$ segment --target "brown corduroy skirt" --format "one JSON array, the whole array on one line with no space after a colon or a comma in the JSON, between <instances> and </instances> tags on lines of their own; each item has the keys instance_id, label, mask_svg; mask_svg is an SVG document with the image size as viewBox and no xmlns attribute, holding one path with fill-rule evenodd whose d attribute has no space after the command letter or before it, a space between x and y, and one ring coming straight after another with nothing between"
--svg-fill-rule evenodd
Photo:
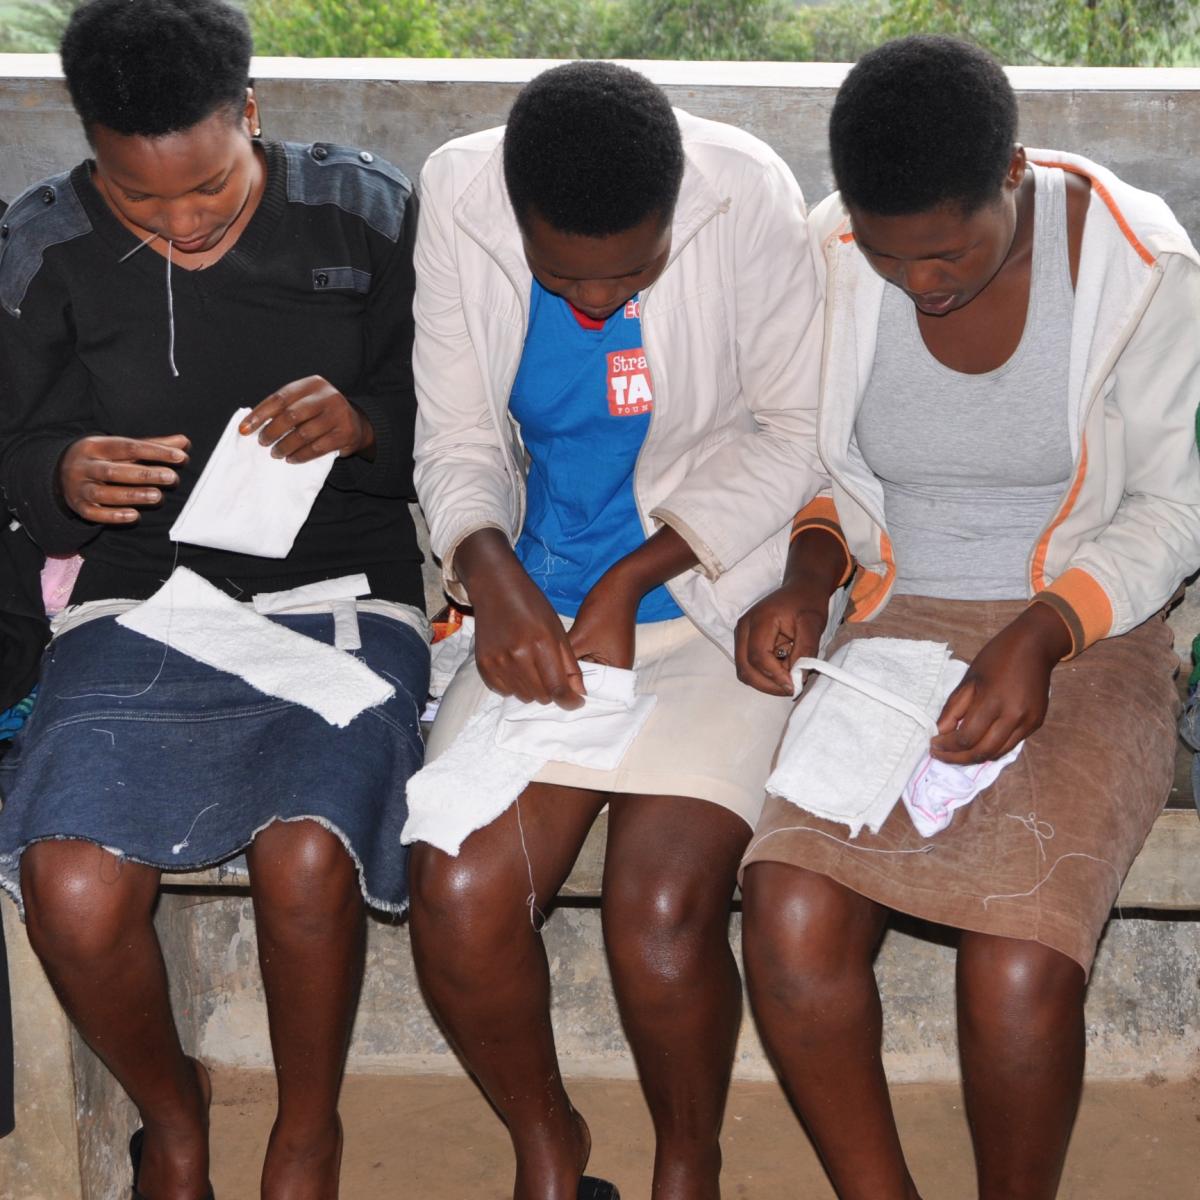
<instances>
[{"instance_id":1,"label":"brown corduroy skirt","mask_svg":"<svg viewBox=\"0 0 1200 1200\"><path fill-rule=\"evenodd\" d=\"M1101 641L1053 671L1047 719L994 784L955 814L951 826L928 840L921 837L899 802L876 836L867 831L851 842L845 826L824 821L779 798L769 797L743 862L776 861L819 873L892 909L956 928L1040 942L1077 961L1088 974L1100 935L1127 871L1168 797L1173 774L1178 696L1174 681L1179 665L1168 626L1157 616L1124 635ZM843 626L833 648L857 637L895 637L948 642L955 656L968 661L1025 607L1023 602L955 601L907 596L894 598L876 621Z\"/></svg>"}]
</instances>

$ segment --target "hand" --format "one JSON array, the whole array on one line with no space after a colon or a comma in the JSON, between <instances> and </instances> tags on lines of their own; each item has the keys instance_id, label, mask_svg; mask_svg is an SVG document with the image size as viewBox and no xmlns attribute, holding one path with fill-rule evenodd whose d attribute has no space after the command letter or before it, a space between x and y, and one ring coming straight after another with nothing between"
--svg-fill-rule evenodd
<instances>
[{"instance_id":1,"label":"hand","mask_svg":"<svg viewBox=\"0 0 1200 1200\"><path fill-rule=\"evenodd\" d=\"M370 420L323 377L311 376L287 384L257 405L240 424L239 432L246 436L260 430L258 440L263 446L272 446L272 456L293 463L308 462L334 451L343 457L358 454L370 458L374 452L375 436Z\"/></svg>"},{"instance_id":2,"label":"hand","mask_svg":"<svg viewBox=\"0 0 1200 1200\"><path fill-rule=\"evenodd\" d=\"M626 669L631 668L634 660L637 611L642 593L634 582L623 577L618 567L607 572L589 591L568 634L570 645L577 658Z\"/></svg>"},{"instance_id":3,"label":"hand","mask_svg":"<svg viewBox=\"0 0 1200 1200\"><path fill-rule=\"evenodd\" d=\"M181 434L158 438L138 439L110 436L88 436L71 443L59 462L59 481L64 501L71 510L85 520L100 524L127 525L135 523L141 518L137 508L158 505L163 498L161 489L176 486L180 480L175 470L154 464L172 464L177 467L188 461L189 438Z\"/></svg>"},{"instance_id":4,"label":"hand","mask_svg":"<svg viewBox=\"0 0 1200 1200\"><path fill-rule=\"evenodd\" d=\"M738 677L742 682L768 694L786 696L793 695L792 667L798 657L816 657L828 617L829 601L832 589L827 579L801 577L789 581L757 603L740 618L735 631L735 659Z\"/></svg>"},{"instance_id":5,"label":"hand","mask_svg":"<svg viewBox=\"0 0 1200 1200\"><path fill-rule=\"evenodd\" d=\"M454 562L471 595L475 614L475 657L480 676L492 691L528 702L553 703L570 710L582 706L585 691L580 669L558 615L516 558L503 533L493 528L476 531L464 540L455 553Z\"/></svg>"},{"instance_id":6,"label":"hand","mask_svg":"<svg viewBox=\"0 0 1200 1200\"><path fill-rule=\"evenodd\" d=\"M938 720L939 733L931 741L932 757L954 765L977 764L1002 757L1042 725L1048 706L1050 678L1054 666L1070 652L1072 643L1066 624L1048 604L1034 603L985 645L972 662L962 682L949 697Z\"/></svg>"}]
</instances>

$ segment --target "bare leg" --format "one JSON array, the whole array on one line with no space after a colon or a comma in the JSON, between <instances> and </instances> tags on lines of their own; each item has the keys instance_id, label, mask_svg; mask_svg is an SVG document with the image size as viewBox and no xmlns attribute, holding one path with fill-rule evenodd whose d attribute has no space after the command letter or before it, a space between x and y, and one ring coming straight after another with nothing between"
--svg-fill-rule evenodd
<instances>
[{"instance_id":1,"label":"bare leg","mask_svg":"<svg viewBox=\"0 0 1200 1200\"><path fill-rule=\"evenodd\" d=\"M365 911L354 864L337 837L313 821L275 822L258 835L248 853L261 966L265 987L279 1094L278 1114L270 1138L262 1179L263 1200L337 1200L342 1134L336 1105L362 977L365 951Z\"/></svg>"},{"instance_id":2,"label":"bare leg","mask_svg":"<svg viewBox=\"0 0 1200 1200\"><path fill-rule=\"evenodd\" d=\"M681 797L620 795L612 797L603 896L605 939L618 1001L657 1134L652 1200L717 1200L720 1193L720 1131L741 1018L742 984L728 938L729 914L738 863L752 830L738 815L707 801Z\"/></svg>"},{"instance_id":3,"label":"bare leg","mask_svg":"<svg viewBox=\"0 0 1200 1200\"><path fill-rule=\"evenodd\" d=\"M750 996L761 1036L789 1095L811 1137L841 1200L919 1200L902 1154L881 1059L882 1014L871 962L886 925L887 910L824 876L783 864L759 861L746 868L744 880L744 952Z\"/></svg>"},{"instance_id":4,"label":"bare leg","mask_svg":"<svg viewBox=\"0 0 1200 1200\"><path fill-rule=\"evenodd\" d=\"M1079 965L1065 955L1034 942L963 932L958 959L959 1040L967 1107L976 1153L980 1200L1052 1200L1057 1191L1080 1097L1084 1062L1084 974Z\"/></svg>"},{"instance_id":5,"label":"bare leg","mask_svg":"<svg viewBox=\"0 0 1200 1200\"><path fill-rule=\"evenodd\" d=\"M579 1178L590 1147L586 1127L570 1105L560 1075L550 1021L548 969L543 941L531 924L529 870L521 842L522 827L533 874L536 905L545 911L570 871L586 834L608 797L596 792L532 783L516 805L489 826L470 835L456 859L422 843L414 847L411 865L412 901L411 926L415 963L429 1002L456 1049L508 1127L516 1156L515 1200L575 1200Z\"/></svg>"},{"instance_id":6,"label":"bare leg","mask_svg":"<svg viewBox=\"0 0 1200 1200\"><path fill-rule=\"evenodd\" d=\"M66 1012L86 1042L107 1066L136 1105L146 1134L138 1188L152 1200L198 1200L208 1191L208 1079L202 1068L184 1055L173 1019L164 964L151 919L160 877L157 870L122 860L90 843L67 840L36 843L22 856L21 877L29 937Z\"/></svg>"}]
</instances>

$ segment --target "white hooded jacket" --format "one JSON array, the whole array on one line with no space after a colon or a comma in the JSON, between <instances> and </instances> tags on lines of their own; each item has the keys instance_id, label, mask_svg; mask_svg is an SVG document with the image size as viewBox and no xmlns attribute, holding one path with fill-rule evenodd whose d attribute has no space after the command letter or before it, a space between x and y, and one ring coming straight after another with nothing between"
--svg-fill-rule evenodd
<instances>
[{"instance_id":1,"label":"white hooded jacket","mask_svg":"<svg viewBox=\"0 0 1200 1200\"><path fill-rule=\"evenodd\" d=\"M677 112L686 158L667 267L641 297L643 342L654 383L655 408L635 473L635 500L647 537L662 523L676 529L695 551L700 567L669 582L670 593L702 632L733 656L733 628L742 612L781 580L792 516L827 483L814 451L821 312L801 193L789 169L768 146L741 130ZM461 602L469 600L454 570L454 551L466 536L483 527L496 527L516 543L524 520L526 456L507 403L522 354L528 323L531 277L502 174L502 127L449 142L430 157L421 176L422 215L417 237L414 368L418 401L415 481L449 594Z\"/></svg>"},{"instance_id":2,"label":"white hooded jacket","mask_svg":"<svg viewBox=\"0 0 1200 1200\"><path fill-rule=\"evenodd\" d=\"M1028 598L1051 604L1071 629L1074 654L1099 639L1124 633L1163 608L1183 580L1200 565L1200 472L1195 423L1200 397L1200 256L1161 197L1135 189L1098 164L1065 152L1030 149L1029 161L1088 177L1092 186L1080 256L1070 348L1069 427L1075 469L1063 500L1028 554ZM879 613L890 596L897 572L884 518L882 489L858 450L853 428L872 368L885 283L857 248L841 199L836 193L817 206L810 219L811 248L825 297L825 328L817 447L833 486L797 516L797 529L816 524L840 533L859 568L851 589L849 621L867 621Z\"/></svg>"}]
</instances>

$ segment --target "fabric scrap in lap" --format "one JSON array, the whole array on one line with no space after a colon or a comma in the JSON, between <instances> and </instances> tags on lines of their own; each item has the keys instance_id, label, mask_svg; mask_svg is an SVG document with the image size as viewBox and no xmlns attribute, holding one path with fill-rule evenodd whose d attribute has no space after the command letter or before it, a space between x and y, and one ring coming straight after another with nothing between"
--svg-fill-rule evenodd
<instances>
[{"instance_id":1,"label":"fabric scrap in lap","mask_svg":"<svg viewBox=\"0 0 1200 1200\"><path fill-rule=\"evenodd\" d=\"M1089 972L1099 938L1126 873L1168 797L1173 776L1178 696L1174 680L1179 665L1168 626L1157 616L1124 635L1102 641L1055 669L1046 720L996 782L954 815L950 826L931 841L922 837L899 806L875 835L865 833L851 845L843 827L800 812L785 801L769 798L741 868L760 861L781 862L824 875L892 909L955 928L1039 942L1063 953ZM1026 607L1024 602L957 601L897 596L874 622L844 625L834 646L862 637L909 637L949 642L955 656L968 661Z\"/></svg>"}]
</instances>

